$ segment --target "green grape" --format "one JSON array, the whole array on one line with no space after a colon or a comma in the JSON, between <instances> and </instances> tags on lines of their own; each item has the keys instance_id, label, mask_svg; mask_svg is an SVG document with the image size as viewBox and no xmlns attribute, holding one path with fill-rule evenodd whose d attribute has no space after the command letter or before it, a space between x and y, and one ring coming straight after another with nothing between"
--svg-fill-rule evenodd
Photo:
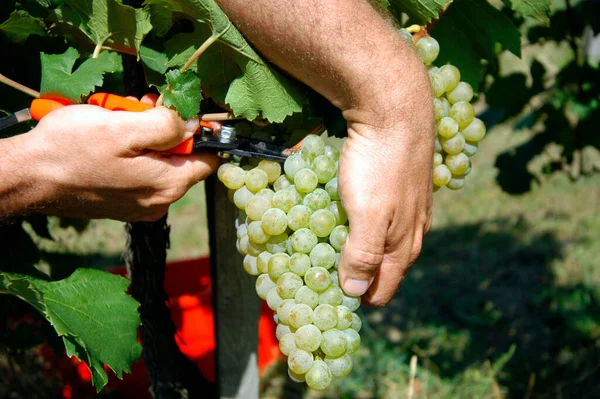
<instances>
[{"instance_id":1,"label":"green grape","mask_svg":"<svg viewBox=\"0 0 600 399\"><path fill-rule=\"evenodd\" d=\"M278 208L269 208L262 216L262 225L263 229L267 234L272 235L277 235L282 234L286 231L287 227L287 216L285 212Z\"/></svg>"},{"instance_id":2,"label":"green grape","mask_svg":"<svg viewBox=\"0 0 600 399\"><path fill-rule=\"evenodd\" d=\"M359 336L358 332L351 328L347 328L349 329L342 330L342 331L346 338L347 342L347 353L350 354L354 353L359 349L361 341L360 334Z\"/></svg>"},{"instance_id":3,"label":"green grape","mask_svg":"<svg viewBox=\"0 0 600 399\"><path fill-rule=\"evenodd\" d=\"M252 221L248 226L248 236L249 240L255 243L262 244L266 243L270 236L263 230L262 226L262 222L258 221Z\"/></svg>"},{"instance_id":4,"label":"green grape","mask_svg":"<svg viewBox=\"0 0 600 399\"><path fill-rule=\"evenodd\" d=\"M352 321L351 328L357 332L361 332L360 331L362 327L362 321L358 315L359 314L353 313L352 316Z\"/></svg>"},{"instance_id":5,"label":"green grape","mask_svg":"<svg viewBox=\"0 0 600 399\"><path fill-rule=\"evenodd\" d=\"M296 346L300 349L310 352L317 350L320 346L322 339L322 335L320 330L315 325L311 324L307 324L297 329L295 333ZM313 318L314 320L314 313Z\"/></svg>"},{"instance_id":6,"label":"green grape","mask_svg":"<svg viewBox=\"0 0 600 399\"><path fill-rule=\"evenodd\" d=\"M289 325L289 316L292 308L296 305L294 300L292 299L283 299L282 301L277 308L276 312L278 317L279 323L281 323Z\"/></svg>"},{"instance_id":7,"label":"green grape","mask_svg":"<svg viewBox=\"0 0 600 399\"><path fill-rule=\"evenodd\" d=\"M440 121L437 128L437 133L441 136L445 138L452 138L457 134L459 130L459 126L457 122L453 118L449 117L443 117Z\"/></svg>"},{"instance_id":8,"label":"green grape","mask_svg":"<svg viewBox=\"0 0 600 399\"><path fill-rule=\"evenodd\" d=\"M324 292L319 295L319 304L328 304L333 306L337 306L342 304L343 298L343 292L339 287L334 285L330 285Z\"/></svg>"},{"instance_id":9,"label":"green grape","mask_svg":"<svg viewBox=\"0 0 600 399\"><path fill-rule=\"evenodd\" d=\"M305 228L301 228L294 232L290 238L290 242L292 247L295 252L303 253L307 254L317 245L318 241L317 237L314 232L309 229Z\"/></svg>"},{"instance_id":10,"label":"green grape","mask_svg":"<svg viewBox=\"0 0 600 399\"><path fill-rule=\"evenodd\" d=\"M273 161L266 160L262 160L258 163L257 168L263 170L267 174L268 178L268 183L274 183L280 176L282 171L280 163Z\"/></svg>"},{"instance_id":11,"label":"green grape","mask_svg":"<svg viewBox=\"0 0 600 399\"><path fill-rule=\"evenodd\" d=\"M244 236L245 235L247 235L247 225L244 223L243 223L237 228L236 233L238 239Z\"/></svg>"},{"instance_id":12,"label":"green grape","mask_svg":"<svg viewBox=\"0 0 600 399\"><path fill-rule=\"evenodd\" d=\"M331 199L329 195L325 190L320 188L316 188L315 190L307 194L303 199L302 203L309 208L313 212L321 209L325 209L331 202Z\"/></svg>"},{"instance_id":13,"label":"green grape","mask_svg":"<svg viewBox=\"0 0 600 399\"><path fill-rule=\"evenodd\" d=\"M312 214L310 220L309 226L311 231L318 237L327 237L332 231L336 225L336 217L331 211L324 209L319 209Z\"/></svg>"},{"instance_id":14,"label":"green grape","mask_svg":"<svg viewBox=\"0 0 600 399\"><path fill-rule=\"evenodd\" d=\"M279 341L279 346L280 350L284 355L288 356L292 353L291 352L297 349L295 342L295 337L293 333L291 333L284 335Z\"/></svg>"},{"instance_id":15,"label":"green grape","mask_svg":"<svg viewBox=\"0 0 600 399\"><path fill-rule=\"evenodd\" d=\"M323 155L326 155L330 157L335 161L337 161L339 158L340 154L338 150L334 147L329 145L326 145L325 148L325 154Z\"/></svg>"},{"instance_id":16,"label":"green grape","mask_svg":"<svg viewBox=\"0 0 600 399\"><path fill-rule=\"evenodd\" d=\"M339 280L339 276L337 270L334 270L330 272L331 280L331 284L339 287L340 285Z\"/></svg>"},{"instance_id":17,"label":"green grape","mask_svg":"<svg viewBox=\"0 0 600 399\"><path fill-rule=\"evenodd\" d=\"M477 142L473 142L466 140L463 149L463 153L469 157L472 157L477 153L478 149L478 144Z\"/></svg>"},{"instance_id":18,"label":"green grape","mask_svg":"<svg viewBox=\"0 0 600 399\"><path fill-rule=\"evenodd\" d=\"M334 177L326 183L325 187L325 191L329 194L330 198L335 201L339 200L340 198L338 190L338 181L337 177Z\"/></svg>"},{"instance_id":19,"label":"green grape","mask_svg":"<svg viewBox=\"0 0 600 399\"><path fill-rule=\"evenodd\" d=\"M443 163L443 157L440 153L436 152L434 155L433 166L434 168Z\"/></svg>"},{"instance_id":20,"label":"green grape","mask_svg":"<svg viewBox=\"0 0 600 399\"><path fill-rule=\"evenodd\" d=\"M346 335L341 331L337 329L331 329L323 332L322 337L320 348L327 356L336 357L342 356L346 353L348 341L347 343Z\"/></svg>"},{"instance_id":21,"label":"green grape","mask_svg":"<svg viewBox=\"0 0 600 399\"><path fill-rule=\"evenodd\" d=\"M451 173L446 165L443 164L436 167L433 172L433 182L436 186L441 187L446 186L451 179Z\"/></svg>"},{"instance_id":22,"label":"green grape","mask_svg":"<svg viewBox=\"0 0 600 399\"><path fill-rule=\"evenodd\" d=\"M449 115L449 111L450 107L448 101L444 98L446 97L438 97L434 98L434 108L435 120L438 121L442 119L440 118L446 117ZM445 103L448 103L448 106L445 105Z\"/></svg>"},{"instance_id":23,"label":"green grape","mask_svg":"<svg viewBox=\"0 0 600 399\"><path fill-rule=\"evenodd\" d=\"M305 274L304 279L307 286L313 290L320 293L327 289L331 283L330 278L329 272L325 268L319 267L311 267Z\"/></svg>"},{"instance_id":24,"label":"green grape","mask_svg":"<svg viewBox=\"0 0 600 399\"><path fill-rule=\"evenodd\" d=\"M273 188L275 192L279 191L292 185L292 183L286 175L281 175L275 182L273 185Z\"/></svg>"},{"instance_id":25,"label":"green grape","mask_svg":"<svg viewBox=\"0 0 600 399\"><path fill-rule=\"evenodd\" d=\"M439 44L436 39L430 36L426 36L418 40L416 44L416 51L419 57L427 64L431 64L436 59L439 54L440 49Z\"/></svg>"},{"instance_id":26,"label":"green grape","mask_svg":"<svg viewBox=\"0 0 600 399\"><path fill-rule=\"evenodd\" d=\"M344 377L348 375L352 370L353 364L351 357L347 354L337 358L327 357L324 360L332 375L336 377Z\"/></svg>"},{"instance_id":27,"label":"green grape","mask_svg":"<svg viewBox=\"0 0 600 399\"><path fill-rule=\"evenodd\" d=\"M277 283L277 291L279 295L282 299L293 299L298 290L304 285L301 277L297 275L292 272L285 272L278 278Z\"/></svg>"},{"instance_id":28,"label":"green grape","mask_svg":"<svg viewBox=\"0 0 600 399\"><path fill-rule=\"evenodd\" d=\"M440 68L436 66L432 65L427 65L427 69L430 79L435 75L438 73Z\"/></svg>"},{"instance_id":29,"label":"green grape","mask_svg":"<svg viewBox=\"0 0 600 399\"><path fill-rule=\"evenodd\" d=\"M305 325L311 324L313 317L313 309L309 306L305 304L297 304L290 310L289 321L289 325L295 328L299 328Z\"/></svg>"},{"instance_id":30,"label":"green grape","mask_svg":"<svg viewBox=\"0 0 600 399\"><path fill-rule=\"evenodd\" d=\"M326 155L322 155L315 158L311 165L311 169L314 171L317 176L319 183L325 184L330 180L335 177L337 170L335 160Z\"/></svg>"},{"instance_id":31,"label":"green grape","mask_svg":"<svg viewBox=\"0 0 600 399\"><path fill-rule=\"evenodd\" d=\"M289 354L287 363L290 370L298 374L305 374L310 370L313 365L314 359L312 354L307 351L300 349L295 349Z\"/></svg>"},{"instance_id":32,"label":"green grape","mask_svg":"<svg viewBox=\"0 0 600 399\"><path fill-rule=\"evenodd\" d=\"M454 155L459 154L463 150L465 142L465 138L461 133L457 133L454 137L450 138L444 138L441 140L443 149L447 154Z\"/></svg>"},{"instance_id":33,"label":"green grape","mask_svg":"<svg viewBox=\"0 0 600 399\"><path fill-rule=\"evenodd\" d=\"M397 31L400 35L400 36L405 42L409 47L414 48L414 43L412 34L405 29L398 29Z\"/></svg>"},{"instance_id":34,"label":"green grape","mask_svg":"<svg viewBox=\"0 0 600 399\"><path fill-rule=\"evenodd\" d=\"M296 188L299 192L306 193L312 192L316 188L318 184L318 180L317 176L314 171L308 168L305 168L300 170L295 174L294 179L294 183Z\"/></svg>"},{"instance_id":35,"label":"green grape","mask_svg":"<svg viewBox=\"0 0 600 399\"><path fill-rule=\"evenodd\" d=\"M282 302L283 300L279 295L277 292L277 288L273 286L273 288L269 290L267 294L266 299L267 304L271 310L276 311L279 306Z\"/></svg>"},{"instance_id":36,"label":"green grape","mask_svg":"<svg viewBox=\"0 0 600 399\"><path fill-rule=\"evenodd\" d=\"M447 95L448 101L452 104L462 101L469 102L473 99L473 89L468 83L464 82L459 82L457 86L451 91Z\"/></svg>"},{"instance_id":37,"label":"green grape","mask_svg":"<svg viewBox=\"0 0 600 399\"><path fill-rule=\"evenodd\" d=\"M442 148L441 142L439 138L439 137L436 136L434 143L434 148L435 152L442 152L443 149Z\"/></svg>"},{"instance_id":38,"label":"green grape","mask_svg":"<svg viewBox=\"0 0 600 399\"><path fill-rule=\"evenodd\" d=\"M267 210L271 208L271 203L267 197L263 196L258 196L256 195L250 198L249 198L245 205L245 212L249 218L255 221L260 221L263 215Z\"/></svg>"},{"instance_id":39,"label":"green grape","mask_svg":"<svg viewBox=\"0 0 600 399\"><path fill-rule=\"evenodd\" d=\"M348 220L347 214L346 213L340 201L332 201L328 207L327 208L335 217L336 221L336 225L345 225Z\"/></svg>"},{"instance_id":40,"label":"green grape","mask_svg":"<svg viewBox=\"0 0 600 399\"><path fill-rule=\"evenodd\" d=\"M306 383L310 388L319 391L325 390L331 382L332 376L331 372L325 362L321 360L315 360L310 370L307 372L305 377Z\"/></svg>"},{"instance_id":41,"label":"green grape","mask_svg":"<svg viewBox=\"0 0 600 399\"><path fill-rule=\"evenodd\" d=\"M255 284L255 288L258 295L262 300L266 299L268 292L277 285L273 282L268 274L260 274L256 280Z\"/></svg>"},{"instance_id":42,"label":"green grape","mask_svg":"<svg viewBox=\"0 0 600 399\"><path fill-rule=\"evenodd\" d=\"M264 244L267 251L273 254L284 252L286 252L286 248L288 237L288 233L282 233L282 234L271 236L268 241Z\"/></svg>"},{"instance_id":43,"label":"green grape","mask_svg":"<svg viewBox=\"0 0 600 399\"><path fill-rule=\"evenodd\" d=\"M293 185L284 189L275 192L272 202L272 206L280 209L287 213L291 208L301 203L302 198Z\"/></svg>"},{"instance_id":44,"label":"green grape","mask_svg":"<svg viewBox=\"0 0 600 399\"><path fill-rule=\"evenodd\" d=\"M483 121L475 117L470 124L464 128L461 132L464 136L466 140L473 142L477 142L481 140L485 136L486 132L486 127Z\"/></svg>"},{"instance_id":45,"label":"green grape","mask_svg":"<svg viewBox=\"0 0 600 399\"><path fill-rule=\"evenodd\" d=\"M457 190L461 189L464 185L465 180L464 177L455 177L453 176L450 180L446 186L447 187L452 190Z\"/></svg>"},{"instance_id":46,"label":"green grape","mask_svg":"<svg viewBox=\"0 0 600 399\"><path fill-rule=\"evenodd\" d=\"M285 175L292 181L293 181L297 172L301 170L310 166L310 160L303 155L303 154L299 152L289 156L284 163L284 167Z\"/></svg>"},{"instance_id":47,"label":"green grape","mask_svg":"<svg viewBox=\"0 0 600 399\"><path fill-rule=\"evenodd\" d=\"M297 291L294 299L296 303L301 304L305 304L314 309L317 307L319 300L319 294L312 290L306 286L303 286Z\"/></svg>"},{"instance_id":48,"label":"green grape","mask_svg":"<svg viewBox=\"0 0 600 399\"><path fill-rule=\"evenodd\" d=\"M458 124L461 130L468 126L473 122L475 116L475 112L473 106L468 102L460 101L453 104L450 111L450 115Z\"/></svg>"},{"instance_id":49,"label":"green grape","mask_svg":"<svg viewBox=\"0 0 600 399\"><path fill-rule=\"evenodd\" d=\"M346 240L349 233L348 227L344 225L338 225L331 232L329 237L329 241L332 247L337 251L341 251L342 247Z\"/></svg>"},{"instance_id":50,"label":"green grape","mask_svg":"<svg viewBox=\"0 0 600 399\"><path fill-rule=\"evenodd\" d=\"M445 65L440 68L439 73L443 77L446 82L446 92L450 92L456 88L460 81L460 71L455 66L451 65Z\"/></svg>"},{"instance_id":51,"label":"green grape","mask_svg":"<svg viewBox=\"0 0 600 399\"><path fill-rule=\"evenodd\" d=\"M249 170L246 174L245 185L251 192L255 193L267 187L269 180L268 176L264 170L256 168Z\"/></svg>"},{"instance_id":52,"label":"green grape","mask_svg":"<svg viewBox=\"0 0 600 399\"><path fill-rule=\"evenodd\" d=\"M265 197L271 202L275 193L274 191L269 188L265 188L256 193L256 195Z\"/></svg>"},{"instance_id":53,"label":"green grape","mask_svg":"<svg viewBox=\"0 0 600 399\"><path fill-rule=\"evenodd\" d=\"M325 143L321 137L316 135L307 135L302 142L302 147L301 151L303 155L312 161L319 156L324 155L325 151Z\"/></svg>"},{"instance_id":54,"label":"green grape","mask_svg":"<svg viewBox=\"0 0 600 399\"><path fill-rule=\"evenodd\" d=\"M276 336L278 340L280 340L286 335L292 333L292 332L291 328L287 325L283 324L277 324L276 331Z\"/></svg>"},{"instance_id":55,"label":"green grape","mask_svg":"<svg viewBox=\"0 0 600 399\"><path fill-rule=\"evenodd\" d=\"M225 171L230 168L236 166L236 165L230 162L220 165L217 171L217 176L219 181L223 182L223 179Z\"/></svg>"},{"instance_id":56,"label":"green grape","mask_svg":"<svg viewBox=\"0 0 600 399\"><path fill-rule=\"evenodd\" d=\"M310 251L310 259L312 266L317 266L322 267L326 269L330 269L335 263L335 249L330 245L326 243L319 243Z\"/></svg>"},{"instance_id":57,"label":"green grape","mask_svg":"<svg viewBox=\"0 0 600 399\"><path fill-rule=\"evenodd\" d=\"M241 168L237 166L232 166L227 168L224 172L221 180L226 187L230 189L238 189L242 187L245 183L246 171Z\"/></svg>"},{"instance_id":58,"label":"green grape","mask_svg":"<svg viewBox=\"0 0 600 399\"><path fill-rule=\"evenodd\" d=\"M337 313L334 306L327 304L320 304L313 310L313 323L318 329L322 331L326 331L335 328L337 324Z\"/></svg>"},{"instance_id":59,"label":"green grape","mask_svg":"<svg viewBox=\"0 0 600 399\"><path fill-rule=\"evenodd\" d=\"M290 257L287 253L276 253L269 258L268 265L269 274L273 281L277 282L280 276L285 273L290 271L289 267L289 263Z\"/></svg>"},{"instance_id":60,"label":"green grape","mask_svg":"<svg viewBox=\"0 0 600 399\"><path fill-rule=\"evenodd\" d=\"M235 191L233 195L233 201L236 206L237 207L242 210L244 210L246 205L247 201L255 195L249 190L248 190L246 186L242 186L242 187L236 190Z\"/></svg>"},{"instance_id":61,"label":"green grape","mask_svg":"<svg viewBox=\"0 0 600 399\"><path fill-rule=\"evenodd\" d=\"M430 75L430 80L433 91L434 97L440 97L445 93L446 87L446 81L445 81L443 76L438 73Z\"/></svg>"},{"instance_id":62,"label":"green grape","mask_svg":"<svg viewBox=\"0 0 600 399\"><path fill-rule=\"evenodd\" d=\"M288 368L288 375L291 380L297 383L302 383L306 381L305 378L305 374L299 374L295 373Z\"/></svg>"},{"instance_id":63,"label":"green grape","mask_svg":"<svg viewBox=\"0 0 600 399\"><path fill-rule=\"evenodd\" d=\"M352 321L352 311L348 308L346 306L340 305L336 307L337 318L338 320L337 327L336 325L337 329L342 330L346 329L351 327Z\"/></svg>"},{"instance_id":64,"label":"green grape","mask_svg":"<svg viewBox=\"0 0 600 399\"><path fill-rule=\"evenodd\" d=\"M470 163L468 156L463 153L460 153L456 155L448 155L445 160L445 164L453 175L460 175L464 174L469 167Z\"/></svg>"},{"instance_id":65,"label":"green grape","mask_svg":"<svg viewBox=\"0 0 600 399\"><path fill-rule=\"evenodd\" d=\"M248 254L248 251L249 239L247 235L244 235L243 237L238 240L238 251L241 255L245 255L244 256Z\"/></svg>"},{"instance_id":66,"label":"green grape","mask_svg":"<svg viewBox=\"0 0 600 399\"><path fill-rule=\"evenodd\" d=\"M310 218L312 212L308 206L302 205L296 205L289 210L287 214L287 224L291 230L296 231L302 228L309 228Z\"/></svg>"},{"instance_id":67,"label":"green grape","mask_svg":"<svg viewBox=\"0 0 600 399\"><path fill-rule=\"evenodd\" d=\"M303 253L293 253L290 258L289 265L292 272L299 276L304 276L306 272L310 269L311 265L310 257Z\"/></svg>"},{"instance_id":68,"label":"green grape","mask_svg":"<svg viewBox=\"0 0 600 399\"><path fill-rule=\"evenodd\" d=\"M244 257L243 264L244 270L249 274L255 276L259 275L259 273L257 265L257 259L256 257L249 254Z\"/></svg>"},{"instance_id":69,"label":"green grape","mask_svg":"<svg viewBox=\"0 0 600 399\"><path fill-rule=\"evenodd\" d=\"M342 305L346 307L352 311L352 312L356 311L359 307L361 303L361 298L359 297L353 297L343 294L342 303Z\"/></svg>"}]
</instances>

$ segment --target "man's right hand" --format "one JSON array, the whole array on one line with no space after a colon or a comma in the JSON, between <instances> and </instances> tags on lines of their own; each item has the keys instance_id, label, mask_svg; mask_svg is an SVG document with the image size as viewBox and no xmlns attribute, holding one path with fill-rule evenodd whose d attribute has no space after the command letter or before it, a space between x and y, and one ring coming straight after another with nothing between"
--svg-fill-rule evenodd
<instances>
[{"instance_id":1,"label":"man's right hand","mask_svg":"<svg viewBox=\"0 0 600 399\"><path fill-rule=\"evenodd\" d=\"M215 171L218 166L218 158L215 154L165 155L160 152L171 148L191 137L198 127L198 119L184 121L173 111L164 107L157 107L144 112L109 111L93 105L73 105L56 110L44 117L31 132L0 141L3 150L1 175L10 177L0 184L0 215L7 216L32 211L55 215L88 218L107 218L124 221L155 221L166 213L170 204L182 197L190 187Z\"/></svg>"}]
</instances>

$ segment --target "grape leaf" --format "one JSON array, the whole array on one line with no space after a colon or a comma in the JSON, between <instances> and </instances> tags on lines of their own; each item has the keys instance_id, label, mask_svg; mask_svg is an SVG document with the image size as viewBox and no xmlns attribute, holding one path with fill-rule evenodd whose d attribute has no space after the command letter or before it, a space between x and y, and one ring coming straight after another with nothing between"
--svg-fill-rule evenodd
<instances>
[{"instance_id":1,"label":"grape leaf","mask_svg":"<svg viewBox=\"0 0 600 399\"><path fill-rule=\"evenodd\" d=\"M235 77L227 91L222 91L220 95L236 115L252 120L260 116L272 122L280 122L293 113L302 111L302 104L306 102L306 98L296 83L288 79L275 70L269 67L249 45L238 30L233 26L225 14L213 0L146 0L145 4L160 6L180 15L187 15L202 24L208 24L211 36L218 38L218 42L211 45L224 44L219 50L204 52L198 62L204 64L210 60L211 64L205 66L213 71L226 70L225 79L230 78L229 74L233 69L229 63L234 62L241 73ZM188 51L192 48L197 49L208 37L198 30L198 35L186 37L187 42L179 44L181 51ZM171 54L170 65L181 67L186 56ZM196 67L197 73L203 73L201 68ZM210 78L205 84L214 84Z\"/></svg>"},{"instance_id":2,"label":"grape leaf","mask_svg":"<svg viewBox=\"0 0 600 399\"><path fill-rule=\"evenodd\" d=\"M543 22L547 25L550 23L549 17L551 9L552 0L510 0L510 5L512 9L519 14L524 17L530 17L535 18Z\"/></svg>"},{"instance_id":3,"label":"grape leaf","mask_svg":"<svg viewBox=\"0 0 600 399\"><path fill-rule=\"evenodd\" d=\"M94 269L78 269L68 278L58 281L46 281L29 276L0 272L0 293L12 294L28 302L44 315L62 337L69 356L75 355L89 365L92 373L92 380L98 391L109 381L103 365L107 364L120 379L123 372L130 372L130 366L141 356L141 347L137 339L137 329L141 323L137 309L139 304L126 293L129 283L125 278Z\"/></svg>"},{"instance_id":4,"label":"grape leaf","mask_svg":"<svg viewBox=\"0 0 600 399\"><path fill-rule=\"evenodd\" d=\"M57 24L57 31L65 30L73 34L72 30L74 29L84 36L96 46L107 46L116 51L138 55L143 38L152 28L149 12L145 9L137 9L121 4L115 0L65 0L65 5L53 11L51 20Z\"/></svg>"},{"instance_id":5,"label":"grape leaf","mask_svg":"<svg viewBox=\"0 0 600 399\"><path fill-rule=\"evenodd\" d=\"M75 103L81 103L82 97L93 91L96 86L102 86L104 74L117 71L121 62L120 56L116 53L112 52L103 52L96 58L92 58L85 61L73 72L73 68L79 57L78 51L73 48L69 48L65 53L57 55L51 55L43 53L40 54L42 71L41 88L41 95L59 95Z\"/></svg>"},{"instance_id":6,"label":"grape leaf","mask_svg":"<svg viewBox=\"0 0 600 399\"><path fill-rule=\"evenodd\" d=\"M404 12L417 23L424 25L428 24L433 19L437 19L448 3L452 3L452 0L388 0L394 11L399 11Z\"/></svg>"},{"instance_id":7,"label":"grape leaf","mask_svg":"<svg viewBox=\"0 0 600 399\"><path fill-rule=\"evenodd\" d=\"M191 117L196 116L199 112L200 101L202 100L200 80L194 72L188 70L184 72L177 70L171 70L166 75L167 84L161 88L161 93L164 98L164 103L167 107L172 106L181 114L182 118L187 119Z\"/></svg>"},{"instance_id":8,"label":"grape leaf","mask_svg":"<svg viewBox=\"0 0 600 399\"><path fill-rule=\"evenodd\" d=\"M9 18L0 25L0 29L10 40L18 43L22 43L31 35L37 35L42 36L46 35L46 29L42 20L38 18L35 18L25 11L21 10L16 10L11 13Z\"/></svg>"}]
</instances>

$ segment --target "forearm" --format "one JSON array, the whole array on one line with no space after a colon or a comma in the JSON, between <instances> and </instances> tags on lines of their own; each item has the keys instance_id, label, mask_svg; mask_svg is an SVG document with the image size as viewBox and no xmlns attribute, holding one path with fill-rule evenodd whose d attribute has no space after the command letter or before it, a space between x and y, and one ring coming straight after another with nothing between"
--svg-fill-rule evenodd
<instances>
[{"instance_id":1,"label":"forearm","mask_svg":"<svg viewBox=\"0 0 600 399\"><path fill-rule=\"evenodd\" d=\"M395 31L365 0L304 0L265 0L259 1L217 0L223 9L244 34L265 57L298 79L312 87L345 112L346 120L362 123L374 124L374 118L387 118L389 125L396 123L415 123L410 119L417 118L419 96L430 100L427 75L422 63Z\"/></svg>"}]
</instances>

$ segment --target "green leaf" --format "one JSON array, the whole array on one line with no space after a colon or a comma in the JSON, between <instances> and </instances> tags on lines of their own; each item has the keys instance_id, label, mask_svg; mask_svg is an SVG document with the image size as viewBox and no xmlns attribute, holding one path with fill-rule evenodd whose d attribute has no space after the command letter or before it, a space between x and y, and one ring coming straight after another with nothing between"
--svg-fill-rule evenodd
<instances>
[{"instance_id":1,"label":"green leaf","mask_svg":"<svg viewBox=\"0 0 600 399\"><path fill-rule=\"evenodd\" d=\"M0 271L0 294L9 294L17 297L27 302L43 314L45 314L45 306L42 292L32 283L33 277L9 273Z\"/></svg>"},{"instance_id":2,"label":"green leaf","mask_svg":"<svg viewBox=\"0 0 600 399\"><path fill-rule=\"evenodd\" d=\"M121 4L115 0L65 0L65 5L54 11L52 19L58 25L58 29L73 29L77 30L96 46L107 46L116 51L138 55L143 38L152 28L149 12L145 9L137 9Z\"/></svg>"},{"instance_id":3,"label":"green leaf","mask_svg":"<svg viewBox=\"0 0 600 399\"><path fill-rule=\"evenodd\" d=\"M89 59L84 62L73 73L73 68L79 57L78 51L73 48L69 48L65 53L57 55L40 54L42 67L41 95L58 95L76 103L82 102L82 96L86 96L94 90L96 86L100 87L103 83L103 77L105 73L111 73L117 71L121 61L119 55L113 52L103 52L96 58Z\"/></svg>"},{"instance_id":4,"label":"green leaf","mask_svg":"<svg viewBox=\"0 0 600 399\"><path fill-rule=\"evenodd\" d=\"M172 106L179 112L183 119L187 119L191 117L196 116L199 112L200 101L202 100L200 80L194 72L190 71L181 72L180 70L171 70L166 74L167 86L162 88L161 92L164 98L164 104L169 107Z\"/></svg>"},{"instance_id":5,"label":"green leaf","mask_svg":"<svg viewBox=\"0 0 600 399\"><path fill-rule=\"evenodd\" d=\"M210 35L200 30L195 31L196 39L192 36L186 37L186 43L179 43L180 54L171 54L170 65L181 67L186 57L182 53L197 49L208 37L218 38L218 42L211 45L216 47L220 42L224 47L213 49L209 48L199 59L196 68L202 79L209 73L204 68L209 68L213 71L227 71L220 77L214 76L202 83L210 86L208 91L217 92L236 115L251 120L262 117L272 122L280 122L293 113L302 111L302 105L307 100L296 83L284 77L278 72L268 66L246 41L239 31L235 28L214 0L145 0L147 5L158 5L180 15L186 15L201 24L207 24L210 29ZM224 81L231 78L230 74L235 69L230 65L233 61L241 73L234 79L226 92L222 87L213 87L222 85Z\"/></svg>"},{"instance_id":6,"label":"green leaf","mask_svg":"<svg viewBox=\"0 0 600 399\"><path fill-rule=\"evenodd\" d=\"M520 15L524 17L531 17L543 22L547 25L550 23L549 17L551 9L552 0L510 0L511 9L520 14Z\"/></svg>"},{"instance_id":7,"label":"green leaf","mask_svg":"<svg viewBox=\"0 0 600 399\"><path fill-rule=\"evenodd\" d=\"M453 0L388 0L391 6L396 9L406 13L412 19L417 23L424 25L428 24L433 19L437 19L448 3L449 3Z\"/></svg>"},{"instance_id":8,"label":"green leaf","mask_svg":"<svg viewBox=\"0 0 600 399\"><path fill-rule=\"evenodd\" d=\"M25 11L21 10L16 10L11 13L9 19L0 24L0 29L10 40L18 43L22 43L31 35L37 35L42 36L46 35L46 29L42 20L38 18L35 18Z\"/></svg>"},{"instance_id":9,"label":"green leaf","mask_svg":"<svg viewBox=\"0 0 600 399\"><path fill-rule=\"evenodd\" d=\"M147 84L159 87L165 84L165 80L164 75L169 67L167 65L168 61L168 57L163 53L152 48L142 45L140 49L140 57L144 67Z\"/></svg>"}]
</instances>

